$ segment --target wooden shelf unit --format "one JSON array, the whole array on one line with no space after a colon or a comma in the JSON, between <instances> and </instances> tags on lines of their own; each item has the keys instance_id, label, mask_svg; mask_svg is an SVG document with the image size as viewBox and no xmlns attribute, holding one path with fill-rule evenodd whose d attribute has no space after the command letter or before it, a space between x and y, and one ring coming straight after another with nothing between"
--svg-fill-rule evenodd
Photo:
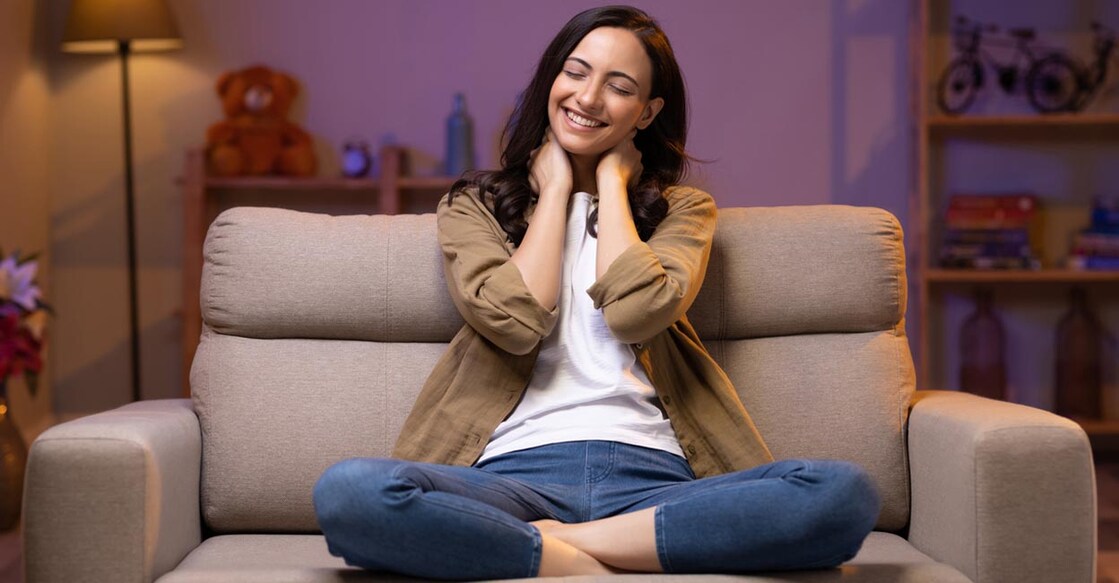
<instances>
[{"instance_id":1,"label":"wooden shelf unit","mask_svg":"<svg viewBox=\"0 0 1119 583\"><path fill-rule=\"evenodd\" d=\"M1070 283L1119 282L1119 271L1096 271L1061 269L1017 270L938 269L932 268L923 270L923 279L929 283L1045 283Z\"/></svg>"},{"instance_id":2,"label":"wooden shelf unit","mask_svg":"<svg viewBox=\"0 0 1119 583\"><path fill-rule=\"evenodd\" d=\"M957 293L962 285L994 287L1020 297L1054 297L1053 286L1082 286L1096 290L1102 297L1119 298L1119 271L1080 271L1054 267L1049 263L1041 270L1005 270L945 269L938 266L939 242L935 237L940 224L939 214L948 194L946 184L933 188L949 160L942 152L950 143L969 142L1026 149L1045 148L1054 145L1093 143L1119 144L1119 113L1021 114L995 115L966 114L954 116L942 114L935 105L936 76L941 72L932 70L932 63L944 64L929 57L933 50L953 50L950 43L933 43L932 23L945 21L943 12L954 6L945 0L913 0L910 33L912 126L914 164L910 192L910 228L914 234L916 263L909 268L915 278L916 296L913 305L918 315L915 348L918 366L918 387L951 387L953 379L937 378L952 374L941 369L947 361L940 352L959 331L943 329L944 305L947 293ZM1107 432L1116 433L1115 442L1119 444L1119 421L1084 422L1089 433ZM987 91L998 91L989 77ZM937 344L939 330L944 341Z\"/></svg>"},{"instance_id":3,"label":"wooden shelf unit","mask_svg":"<svg viewBox=\"0 0 1119 583\"><path fill-rule=\"evenodd\" d=\"M203 261L202 251L207 229L221 211L220 194L246 192L265 193L268 206L286 207L294 200L306 200L307 195L312 193L317 197L327 197L334 193L373 193L368 208L354 209L354 213L399 214L409 193L440 193L448 191L456 178L443 176L421 177L403 175L405 152L401 147L386 147L379 152L381 175L372 178L259 176L255 177L216 177L207 175L204 152L200 149L191 149L186 153L183 176L179 181L183 196L183 305L182 316L183 394L189 396L189 372L200 337L202 324L200 310L200 285Z\"/></svg>"}]
</instances>

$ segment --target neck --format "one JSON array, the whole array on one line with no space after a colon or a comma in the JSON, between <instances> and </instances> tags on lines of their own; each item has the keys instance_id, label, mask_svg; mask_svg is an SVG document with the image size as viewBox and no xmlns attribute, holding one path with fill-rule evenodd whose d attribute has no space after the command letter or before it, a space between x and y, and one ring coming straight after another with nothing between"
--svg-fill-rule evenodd
<instances>
[{"instance_id":1,"label":"neck","mask_svg":"<svg viewBox=\"0 0 1119 583\"><path fill-rule=\"evenodd\" d=\"M573 178L573 192L586 192L593 195L597 195L596 171L598 162L598 156L585 156L571 155L569 158L571 162Z\"/></svg>"}]
</instances>

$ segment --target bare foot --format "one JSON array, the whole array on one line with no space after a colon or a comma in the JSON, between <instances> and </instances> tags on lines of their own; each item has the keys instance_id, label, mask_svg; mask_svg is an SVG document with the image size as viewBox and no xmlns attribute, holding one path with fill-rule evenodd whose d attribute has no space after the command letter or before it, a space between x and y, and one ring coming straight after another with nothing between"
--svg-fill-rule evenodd
<instances>
[{"instance_id":1,"label":"bare foot","mask_svg":"<svg viewBox=\"0 0 1119 583\"><path fill-rule=\"evenodd\" d=\"M604 564L583 551L569 545L547 534L542 534L543 544L538 576L543 577L582 575L618 574L623 572L609 565Z\"/></svg>"}]
</instances>

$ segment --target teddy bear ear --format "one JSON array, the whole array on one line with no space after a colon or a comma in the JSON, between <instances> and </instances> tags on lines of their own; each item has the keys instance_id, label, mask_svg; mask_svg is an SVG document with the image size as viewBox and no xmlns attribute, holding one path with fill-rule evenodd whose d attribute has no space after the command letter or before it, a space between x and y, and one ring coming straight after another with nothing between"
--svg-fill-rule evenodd
<instances>
[{"instance_id":1,"label":"teddy bear ear","mask_svg":"<svg viewBox=\"0 0 1119 583\"><path fill-rule=\"evenodd\" d=\"M299 92L299 88L295 79L284 73L273 73L273 82L277 87L281 87L284 92L292 98L295 98Z\"/></svg>"},{"instance_id":2,"label":"teddy bear ear","mask_svg":"<svg viewBox=\"0 0 1119 583\"><path fill-rule=\"evenodd\" d=\"M234 72L224 72L219 78L215 86L216 92L221 96L225 94L228 88L228 84L237 76Z\"/></svg>"}]
</instances>

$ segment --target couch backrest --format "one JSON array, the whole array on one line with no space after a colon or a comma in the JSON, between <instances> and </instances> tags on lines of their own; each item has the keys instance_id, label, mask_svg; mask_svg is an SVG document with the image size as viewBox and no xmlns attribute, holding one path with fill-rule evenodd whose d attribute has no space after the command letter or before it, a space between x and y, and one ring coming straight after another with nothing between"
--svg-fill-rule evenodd
<instances>
[{"instance_id":1,"label":"couch backrest","mask_svg":"<svg viewBox=\"0 0 1119 583\"><path fill-rule=\"evenodd\" d=\"M318 530L309 493L320 473L333 462L353 456L387 456L428 372L463 322L446 293L433 215L333 217L278 209L236 208L221 213L207 235L201 297L204 331L191 373L193 401L203 430L202 505L207 524L217 532L285 532ZM900 225L882 210L837 206L722 209L706 282L689 316L714 357L724 366L775 456L841 458L862 463L874 477L884 498L879 529L901 529L908 520L908 472L903 431L914 379L903 323L906 283Z\"/></svg>"}]
</instances>

